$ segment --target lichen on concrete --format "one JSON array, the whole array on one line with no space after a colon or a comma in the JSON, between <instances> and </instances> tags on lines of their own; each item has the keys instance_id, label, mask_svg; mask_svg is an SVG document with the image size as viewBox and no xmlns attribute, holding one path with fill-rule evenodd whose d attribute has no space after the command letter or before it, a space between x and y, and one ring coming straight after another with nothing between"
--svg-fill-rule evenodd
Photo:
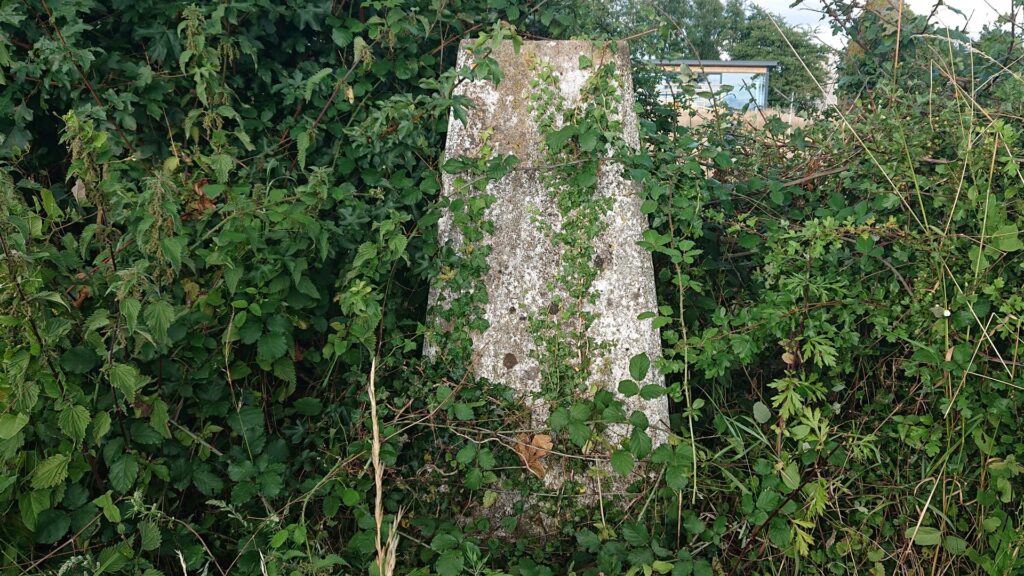
<instances>
[{"instance_id":1,"label":"lichen on concrete","mask_svg":"<svg viewBox=\"0 0 1024 576\"><path fill-rule=\"evenodd\" d=\"M473 102L464 124L451 115L445 153L447 158L478 154L484 137L496 155L513 154L521 163L504 177L489 184L487 192L496 198L487 215L495 228L488 240L492 248L488 261L490 270L483 282L488 294L485 316L490 328L474 336L475 375L508 385L519 392L532 411L534 428L546 429L547 402L538 398L541 371L533 352L534 338L529 329L529 317L547 312L561 267L559 250L537 223L538 218L559 230L561 215L540 177L546 163L542 136L528 108L533 75L538 63L549 64L561 80L558 88L568 107L578 102L585 82L599 64L613 60L623 89L620 116L625 144L635 149L640 146L627 49L623 42L613 51L585 41L523 41L519 55L508 41L490 55L500 63L503 79L498 85L484 81L466 81L457 90ZM590 390L604 388L616 394L619 381L630 378L628 366L631 356L645 352L652 360L660 356L660 336L649 319L639 320L637 315L657 309L652 256L637 244L648 224L634 184L622 176L622 167L609 159L599 170L597 193L613 198L612 208L604 216L605 226L595 239L595 263L599 271L590 289L598 297L585 309L597 315L587 334L591 340L609 346L587 377ZM647 430L655 446L666 441L668 425L667 399L644 400L636 396L623 399L627 415L635 410L644 412L652 426ZM439 240L459 245L459 232L448 217L440 219ZM614 446L629 434L628 424L611 426L606 435ZM455 175L445 174L442 193L453 196ZM473 57L463 46L458 55L458 66L468 65ZM652 369L643 384L664 384L661 376ZM580 55L588 56L595 66L581 70ZM550 476L549 485L562 481L557 473ZM444 296L436 289L432 296L436 304Z\"/></svg>"}]
</instances>

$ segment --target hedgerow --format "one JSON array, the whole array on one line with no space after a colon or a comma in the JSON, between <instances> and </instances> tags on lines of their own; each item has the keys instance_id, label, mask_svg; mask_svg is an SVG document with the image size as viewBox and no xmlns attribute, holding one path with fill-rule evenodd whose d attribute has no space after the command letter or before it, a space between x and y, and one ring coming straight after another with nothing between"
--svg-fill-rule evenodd
<instances>
[{"instance_id":1,"label":"hedgerow","mask_svg":"<svg viewBox=\"0 0 1024 576\"><path fill-rule=\"evenodd\" d=\"M516 439L520 432L551 438L560 453L582 454L607 426L628 419L614 391L545 390L560 403L545 427L533 430L518 398L502 386L473 378L471 334L482 329L480 276L486 270L487 184L515 166L514 157L441 159L446 125L470 104L453 90L465 80L502 78L488 53L498 42L586 33L572 2L456 1L156 3L155 2L0 2L0 461L0 571L9 574L456 574L1014 574L1024 567L1021 364L1022 210L1020 29L988 29L977 41L929 26L924 18L843 20L840 5L835 24L861 40L844 61L839 103L800 129L769 119L761 130L724 111L691 128L652 96L656 74L637 65L643 146L616 154L641 195L651 226L640 243L654 255L664 358L631 363L636 381L655 368L666 376L665 391L620 387L622 394L668 394L674 410L669 443L655 448L638 419L630 439L595 452L594 473L631 477L626 493L596 506L561 495L545 502L543 536L527 525L545 491ZM587 134L605 124L599 83L592 109L567 117L574 129L547 141L551 158L577 158L581 167L551 176L573 210L590 201L579 171L597 165ZM448 213L475 251L438 241L437 224ZM445 200L439 193L443 172L457 178L463 199ZM478 66L455 67L457 44L469 38ZM431 285L461 296L427 312ZM491 520L496 501L518 496L515 513ZM586 280L592 272L582 255L563 275ZM551 343L564 327L546 320L538 339ZM424 358L424 344L440 334L446 344ZM587 256L579 238L558 239ZM581 210L584 232L597 225Z\"/></svg>"}]
</instances>

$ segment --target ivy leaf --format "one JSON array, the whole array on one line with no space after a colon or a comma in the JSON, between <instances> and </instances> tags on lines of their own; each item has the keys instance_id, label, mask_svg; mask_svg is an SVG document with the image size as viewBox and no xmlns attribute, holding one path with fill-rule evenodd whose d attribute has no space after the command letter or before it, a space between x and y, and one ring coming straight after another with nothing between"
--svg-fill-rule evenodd
<instances>
[{"instance_id":1,"label":"ivy leaf","mask_svg":"<svg viewBox=\"0 0 1024 576\"><path fill-rule=\"evenodd\" d=\"M124 454L110 466L109 477L111 486L117 491L123 493L127 493L133 486L137 477L139 468L138 462L135 456L131 454Z\"/></svg>"},{"instance_id":2,"label":"ivy leaf","mask_svg":"<svg viewBox=\"0 0 1024 576\"><path fill-rule=\"evenodd\" d=\"M54 487L62 483L67 478L69 458L66 454L56 454L44 460L37 465L33 471L32 476L32 487L37 490Z\"/></svg>"},{"instance_id":3,"label":"ivy leaf","mask_svg":"<svg viewBox=\"0 0 1024 576\"><path fill-rule=\"evenodd\" d=\"M14 414L7 413L0 416L0 440L8 440L15 436L29 421L29 415L21 413Z\"/></svg>"},{"instance_id":4,"label":"ivy leaf","mask_svg":"<svg viewBox=\"0 0 1024 576\"><path fill-rule=\"evenodd\" d=\"M629 362L629 371L631 376L634 381L642 381L647 375L650 365L650 361L646 353L641 353L632 357Z\"/></svg>"},{"instance_id":5,"label":"ivy leaf","mask_svg":"<svg viewBox=\"0 0 1024 576\"><path fill-rule=\"evenodd\" d=\"M58 425L62 432L74 440L77 445L84 440L88 425L91 420L91 416L87 408L79 405L75 405L66 408L61 411L58 417Z\"/></svg>"}]
</instances>

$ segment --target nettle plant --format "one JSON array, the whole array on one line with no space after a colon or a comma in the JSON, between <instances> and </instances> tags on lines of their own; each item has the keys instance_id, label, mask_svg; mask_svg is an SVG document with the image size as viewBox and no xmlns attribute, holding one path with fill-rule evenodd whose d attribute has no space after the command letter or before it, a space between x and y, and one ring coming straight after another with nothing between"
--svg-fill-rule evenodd
<instances>
[{"instance_id":1,"label":"nettle plant","mask_svg":"<svg viewBox=\"0 0 1024 576\"><path fill-rule=\"evenodd\" d=\"M485 151L448 166L461 175L465 199L439 203L441 150L448 119L469 104L452 91L463 78L500 78L486 46L519 30L557 38L581 32L566 14L585 11L571 2L242 2L202 4L78 1L0 4L0 572L7 574L291 574L386 573L391 558L400 571L422 574L882 574L903 573L1014 574L1024 563L1021 445L1022 220L1020 27L988 28L978 41L930 28L920 19L836 23L866 34L864 61L845 67L851 97L801 129L771 119L752 129L742 116L712 112L702 125L680 126L678 109L657 103L652 72L637 72L643 147L625 151L614 140L614 73L597 65L582 106L562 108L544 131L553 191L574 234L551 235L567 252L559 312L535 318L540 354L553 354L546 393L563 398L583 384L555 337L583 343L593 257L585 240L598 232L593 177L608 148L641 188L651 227L641 242L654 254L660 307L648 313L663 335L668 392L677 408L669 443L649 451L642 431L608 452L613 470L625 474L641 459L653 479L636 483L618 505L576 506L563 497L562 521L551 535L501 543L485 519L458 513L496 500L499 488L541 491L512 450L497 447L521 416L507 390L471 378L467 344L484 292L458 301L448 319L466 321L436 361L421 361L429 285L439 277L457 291L477 284L486 266L486 185L513 165ZM566 400L548 422L581 451L626 415L610 393ZM447 209L471 241L462 247L438 245L436 223ZM480 66L454 69L455 46L467 36L480 38ZM636 358L634 381L653 367ZM536 98L552 97L541 82Z\"/></svg>"}]
</instances>

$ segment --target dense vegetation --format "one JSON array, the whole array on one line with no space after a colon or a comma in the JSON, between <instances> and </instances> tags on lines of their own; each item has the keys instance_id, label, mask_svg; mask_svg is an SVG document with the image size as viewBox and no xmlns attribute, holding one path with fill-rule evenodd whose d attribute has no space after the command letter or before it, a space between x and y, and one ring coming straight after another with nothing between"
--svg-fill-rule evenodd
<instances>
[{"instance_id":1,"label":"dense vegetation","mask_svg":"<svg viewBox=\"0 0 1024 576\"><path fill-rule=\"evenodd\" d=\"M630 38L633 51L639 58L690 59L774 60L778 65L772 69L768 102L771 107L787 108L792 104L797 111L816 110L824 97L818 85L826 83L829 48L816 41L811 31L805 28L791 26L780 16L772 14L754 4L740 0L684 0L669 2L652 2L645 0L627 0L611 3L594 0L579 0L576 4L584 8L574 16L575 28L588 37Z\"/></svg>"},{"instance_id":2,"label":"dense vegetation","mask_svg":"<svg viewBox=\"0 0 1024 576\"><path fill-rule=\"evenodd\" d=\"M612 474L643 467L626 494L595 507L560 498L549 534L503 538L525 512L491 523L486 512L502 494L543 494L506 432L522 423L522 408L504 388L474 379L466 349L453 345L435 361L422 359L430 283L470 283L486 261L437 242L437 220L450 209L470 235L489 201L483 186L511 166L511 158L456 159L444 169L471 174L468 203L448 205L440 199L441 155L449 114L467 105L452 89L467 77L500 78L494 66L455 69L455 47L468 37L485 65L490 45L513 36L566 38L589 30L583 2L498 0L341 2L248 0L216 3L0 0L0 571L6 574L328 574L373 573L456 574L1015 574L1024 569L1024 451L1021 337L1024 308L1021 44L1020 26L991 27L977 40L931 26L924 15L862 14L846 3L830 3L835 23L857 43L842 62L841 105L801 130L772 121L756 132L726 113L691 129L651 98L651 71L637 69L644 149L620 158L642 192L652 228L642 242L655 256L665 356L653 365L666 375L674 410L671 443L653 450L643 430L610 451ZM622 410L611 394L571 395L545 429L561 451L580 453ZM608 117L585 112L548 152L586 169ZM473 312L481 302L468 297L455 312ZM464 345L472 323L450 337Z\"/></svg>"}]
</instances>

